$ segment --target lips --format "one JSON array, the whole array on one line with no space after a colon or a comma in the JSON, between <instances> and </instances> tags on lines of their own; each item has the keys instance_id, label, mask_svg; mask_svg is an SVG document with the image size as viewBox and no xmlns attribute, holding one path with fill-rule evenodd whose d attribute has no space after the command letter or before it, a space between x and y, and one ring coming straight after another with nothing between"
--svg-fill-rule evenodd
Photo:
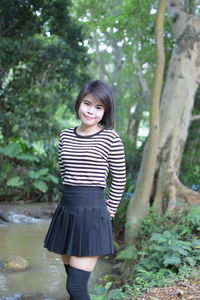
<instances>
[{"instance_id":1,"label":"lips","mask_svg":"<svg viewBox=\"0 0 200 300\"><path fill-rule=\"evenodd\" d=\"M89 120L93 120L95 118L85 115L84 114L85 119Z\"/></svg>"}]
</instances>

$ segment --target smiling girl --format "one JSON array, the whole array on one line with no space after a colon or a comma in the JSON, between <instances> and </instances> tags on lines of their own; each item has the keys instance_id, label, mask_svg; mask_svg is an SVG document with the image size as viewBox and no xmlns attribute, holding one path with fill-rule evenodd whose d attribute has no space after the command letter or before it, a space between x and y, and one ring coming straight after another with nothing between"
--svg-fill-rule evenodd
<instances>
[{"instance_id":1,"label":"smiling girl","mask_svg":"<svg viewBox=\"0 0 200 300\"><path fill-rule=\"evenodd\" d=\"M63 193L61 201L56 210L51 222L45 241L44 245L48 250L61 255L64 263L67 275L67 283L66 287L71 300L86 300L90 299L87 288L89 277L95 266L99 256L113 254L112 235L111 220L115 214L123 193L126 179L124 149L122 142L118 134L111 129L114 127L114 102L111 89L102 81L97 80L86 83L81 90L77 98L75 106L76 115L80 120L80 126L63 130L60 135L59 145L58 149L59 155L59 163L63 186ZM109 171L112 179L107 199L103 196L107 178Z\"/></svg>"}]
</instances>

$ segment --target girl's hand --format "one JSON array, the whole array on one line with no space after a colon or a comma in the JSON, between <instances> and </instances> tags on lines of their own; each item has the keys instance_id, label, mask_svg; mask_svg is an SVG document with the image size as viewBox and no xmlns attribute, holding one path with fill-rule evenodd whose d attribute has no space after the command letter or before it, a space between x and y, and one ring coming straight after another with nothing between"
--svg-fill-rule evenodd
<instances>
[{"instance_id":1,"label":"girl's hand","mask_svg":"<svg viewBox=\"0 0 200 300\"><path fill-rule=\"evenodd\" d=\"M106 205L108 211L110 215L110 219L112 219L114 216L114 214L109 207L109 206ZM106 199L106 203L109 203L109 199Z\"/></svg>"}]
</instances>

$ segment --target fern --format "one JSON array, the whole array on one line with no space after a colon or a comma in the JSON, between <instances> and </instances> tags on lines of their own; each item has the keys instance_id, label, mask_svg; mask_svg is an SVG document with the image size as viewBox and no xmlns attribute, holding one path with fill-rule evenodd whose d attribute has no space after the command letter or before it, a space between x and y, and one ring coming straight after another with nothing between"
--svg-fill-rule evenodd
<instances>
[{"instance_id":1,"label":"fern","mask_svg":"<svg viewBox=\"0 0 200 300\"><path fill-rule=\"evenodd\" d=\"M119 252L116 257L117 259L122 260L135 260L137 258L137 254L136 247L134 246L129 246Z\"/></svg>"},{"instance_id":2,"label":"fern","mask_svg":"<svg viewBox=\"0 0 200 300\"><path fill-rule=\"evenodd\" d=\"M189 212L187 216L188 221L193 225L195 226L197 230L200 230L200 205L193 207Z\"/></svg>"}]
</instances>

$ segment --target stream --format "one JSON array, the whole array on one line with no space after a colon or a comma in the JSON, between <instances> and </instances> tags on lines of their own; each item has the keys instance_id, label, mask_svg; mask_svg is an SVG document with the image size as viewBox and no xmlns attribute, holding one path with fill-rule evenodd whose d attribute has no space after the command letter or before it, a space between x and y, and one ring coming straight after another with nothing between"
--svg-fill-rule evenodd
<instances>
[{"instance_id":1,"label":"stream","mask_svg":"<svg viewBox=\"0 0 200 300\"><path fill-rule=\"evenodd\" d=\"M51 219L41 219L33 217L29 215L25 215L24 212L27 208L26 206L12 206L8 205L3 207L3 211L5 211L8 217L11 222L0 224L0 258L1 266L11 255L18 255L30 259L30 268L25 271L14 272L12 271L4 271L0 268L0 300L32 299L44 299L48 300L57 299L61 300L66 299L67 293L65 288L66 276L62 261L58 255L48 252L43 246L43 242ZM109 273L111 270L111 265L100 258L91 276L89 283L89 290L91 291L96 284L97 280L101 275ZM41 211L44 207L40 204L36 204L28 207L28 211ZM0 208L2 209L2 204Z\"/></svg>"}]
</instances>

